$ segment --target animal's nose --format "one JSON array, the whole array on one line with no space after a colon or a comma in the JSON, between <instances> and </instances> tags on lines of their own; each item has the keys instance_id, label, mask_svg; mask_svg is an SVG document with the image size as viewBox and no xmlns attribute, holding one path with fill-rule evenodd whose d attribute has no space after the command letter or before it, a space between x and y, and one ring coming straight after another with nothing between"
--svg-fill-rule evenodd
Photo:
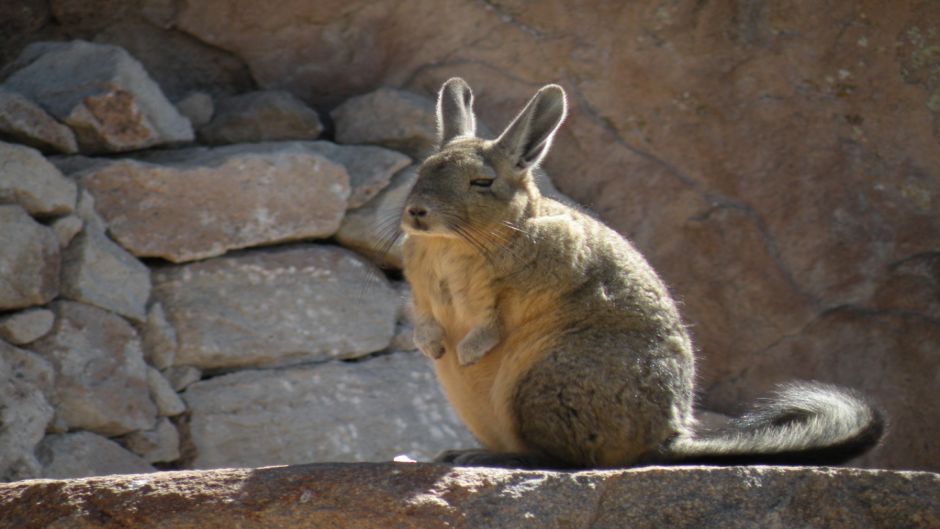
<instances>
[{"instance_id":1,"label":"animal's nose","mask_svg":"<svg viewBox=\"0 0 940 529\"><path fill-rule=\"evenodd\" d=\"M408 214L413 218L422 218L427 216L428 212L427 208L423 206L417 205L419 206L411 206L407 208Z\"/></svg>"}]
</instances>

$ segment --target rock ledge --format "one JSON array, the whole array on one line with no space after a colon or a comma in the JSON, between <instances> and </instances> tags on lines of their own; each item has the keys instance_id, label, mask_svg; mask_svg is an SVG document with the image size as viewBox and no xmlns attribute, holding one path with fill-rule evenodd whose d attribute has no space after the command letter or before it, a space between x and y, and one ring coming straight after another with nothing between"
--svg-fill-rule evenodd
<instances>
[{"instance_id":1,"label":"rock ledge","mask_svg":"<svg viewBox=\"0 0 940 529\"><path fill-rule=\"evenodd\" d=\"M940 528L940 475L932 473L850 469L763 467L680 467L564 473L465 468L460 470L436 464L366 463L171 472L64 480L29 480L0 485L0 528L175 528L398 527L588 527L597 528L710 527L737 528L756 527Z\"/></svg>"}]
</instances>

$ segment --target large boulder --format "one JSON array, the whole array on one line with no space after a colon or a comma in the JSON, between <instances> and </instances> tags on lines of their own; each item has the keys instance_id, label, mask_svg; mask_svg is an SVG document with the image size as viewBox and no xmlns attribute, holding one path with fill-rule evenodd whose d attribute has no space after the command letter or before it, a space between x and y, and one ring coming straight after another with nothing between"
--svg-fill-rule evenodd
<instances>
[{"instance_id":1,"label":"large boulder","mask_svg":"<svg viewBox=\"0 0 940 529\"><path fill-rule=\"evenodd\" d=\"M20 67L5 80L5 86L30 98L72 129L82 152L116 152L140 149L160 144L192 141L194 137L191 125L166 98L138 61L120 47L80 41L34 43L26 48L14 64Z\"/></svg>"},{"instance_id":2,"label":"large boulder","mask_svg":"<svg viewBox=\"0 0 940 529\"><path fill-rule=\"evenodd\" d=\"M273 250L258 250L185 265L157 268L153 275L155 301L161 303L168 323L174 328L177 342L175 364L214 369L288 364L304 361L355 357L387 348L392 338L400 299L382 274L371 264L349 251L334 246L298 245L293 247Z\"/></svg>"},{"instance_id":3,"label":"large boulder","mask_svg":"<svg viewBox=\"0 0 940 529\"><path fill-rule=\"evenodd\" d=\"M0 310L9 310L44 304L52 300L59 292L60 254L58 240L52 230L34 221L19 205L0 205L0 246L3 250L0 254Z\"/></svg>"},{"instance_id":4,"label":"large boulder","mask_svg":"<svg viewBox=\"0 0 940 529\"><path fill-rule=\"evenodd\" d=\"M232 249L330 236L337 230L344 214L349 193L349 177L344 167L296 142L235 145L211 149L199 148L152 153L141 160L128 159L93 163L76 173L86 190L94 196L96 209L107 223L109 234L126 249L138 257L160 257L177 263L221 255Z\"/></svg>"},{"instance_id":5,"label":"large boulder","mask_svg":"<svg viewBox=\"0 0 940 529\"><path fill-rule=\"evenodd\" d=\"M56 322L51 332L43 338L31 344L30 348L51 362L55 369L56 381L52 398L57 416L70 429L85 429L110 436L153 427L156 420L157 409L150 397L147 379L147 370L136 331L127 321L102 309L70 301L57 301L50 306L56 315Z\"/></svg>"},{"instance_id":6,"label":"large boulder","mask_svg":"<svg viewBox=\"0 0 940 529\"><path fill-rule=\"evenodd\" d=\"M211 468L339 461L388 461L401 454L420 460L428 460L443 449L476 447L476 443L456 417L437 385L429 361L418 352L385 355L356 363L334 362L319 365L271 370L247 370L195 383L186 390L184 397L190 410L188 432L197 455L190 465L194 468Z\"/></svg>"},{"instance_id":7,"label":"large boulder","mask_svg":"<svg viewBox=\"0 0 940 529\"><path fill-rule=\"evenodd\" d=\"M940 515L940 476L932 473L844 469L765 467L708 468L704 467L654 468L567 473L448 467L442 465L390 463L386 464L332 464L266 468L174 472L77 480L29 481L0 485L0 524L25 529L116 529L130 527L145 529L216 529L245 526L285 529L298 527L403 528L453 527L457 529L590 527L595 529L804 528L935 529Z\"/></svg>"}]
</instances>

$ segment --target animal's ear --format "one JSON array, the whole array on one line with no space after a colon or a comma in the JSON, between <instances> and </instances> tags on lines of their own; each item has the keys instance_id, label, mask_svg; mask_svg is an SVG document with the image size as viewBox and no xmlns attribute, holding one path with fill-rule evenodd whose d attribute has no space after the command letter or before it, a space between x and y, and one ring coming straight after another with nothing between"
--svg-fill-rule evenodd
<instances>
[{"instance_id":1,"label":"animal's ear","mask_svg":"<svg viewBox=\"0 0 940 529\"><path fill-rule=\"evenodd\" d=\"M555 133L566 116L567 106L565 93L561 86L551 84L542 88L537 92L496 141L499 146L510 156L518 169L526 169L538 164L548 151Z\"/></svg>"},{"instance_id":2,"label":"animal's ear","mask_svg":"<svg viewBox=\"0 0 940 529\"><path fill-rule=\"evenodd\" d=\"M476 122L472 107L473 101L473 95L469 86L463 79L454 77L450 79L443 84L439 94L437 105L437 113L438 131L441 147L457 136L474 136L476 129Z\"/></svg>"}]
</instances>

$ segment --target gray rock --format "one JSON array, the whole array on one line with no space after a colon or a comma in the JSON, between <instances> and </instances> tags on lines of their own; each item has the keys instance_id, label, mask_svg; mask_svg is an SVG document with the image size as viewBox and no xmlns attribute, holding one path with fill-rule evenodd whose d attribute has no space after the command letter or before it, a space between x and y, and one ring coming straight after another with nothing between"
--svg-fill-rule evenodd
<instances>
[{"instance_id":1,"label":"gray rock","mask_svg":"<svg viewBox=\"0 0 940 529\"><path fill-rule=\"evenodd\" d=\"M43 439L37 449L37 454L42 466L42 477L52 479L73 478L117 474L131 474L153 472L157 470L144 460L125 449L115 442L90 432L78 432L50 435Z\"/></svg>"},{"instance_id":2,"label":"gray rock","mask_svg":"<svg viewBox=\"0 0 940 529\"><path fill-rule=\"evenodd\" d=\"M59 218L52 222L49 226L53 231L58 239L61 248L67 247L77 234L80 233L84 225L84 221L79 217L75 215L68 215Z\"/></svg>"},{"instance_id":3,"label":"gray rock","mask_svg":"<svg viewBox=\"0 0 940 529\"><path fill-rule=\"evenodd\" d=\"M50 301L59 293L60 251L58 241L53 231L35 221L19 206L14 205L4 206L0 205L0 246L3 250L0 254L0 310L11 310L44 304Z\"/></svg>"},{"instance_id":4,"label":"gray rock","mask_svg":"<svg viewBox=\"0 0 940 529\"><path fill-rule=\"evenodd\" d=\"M296 142L236 145L211 149L199 148L149 154L145 161L121 160L94 166L80 173L82 184L96 198L96 208L108 224L109 233L124 247L136 256L161 257L174 262L183 262L221 255L228 250L304 239L329 237L337 230L344 214L349 193L349 180L345 168Z\"/></svg>"},{"instance_id":5,"label":"gray rock","mask_svg":"<svg viewBox=\"0 0 940 529\"><path fill-rule=\"evenodd\" d=\"M104 310L91 306L68 301L58 301L49 306L56 314L56 322L49 335L31 344L31 348L52 363L57 374L53 400L57 414L69 428L85 429L108 435L119 435L132 431L152 428L158 411L149 396L146 367L136 332L125 320Z\"/></svg>"},{"instance_id":6,"label":"gray rock","mask_svg":"<svg viewBox=\"0 0 940 529\"><path fill-rule=\"evenodd\" d=\"M74 153L79 150L72 130L58 122L37 105L25 97L19 94L0 87L0 138L27 145L48 153Z\"/></svg>"},{"instance_id":7,"label":"gray rock","mask_svg":"<svg viewBox=\"0 0 940 529\"><path fill-rule=\"evenodd\" d=\"M162 371L162 373L174 390L178 392L182 391L195 382L199 381L202 377L202 371L192 366L173 365Z\"/></svg>"},{"instance_id":8,"label":"gray rock","mask_svg":"<svg viewBox=\"0 0 940 529\"><path fill-rule=\"evenodd\" d=\"M158 410L158 415L162 417L175 416L179 415L186 411L185 404L165 377L155 368L147 366L147 381L151 396Z\"/></svg>"},{"instance_id":9,"label":"gray rock","mask_svg":"<svg viewBox=\"0 0 940 529\"><path fill-rule=\"evenodd\" d=\"M167 322L162 304L154 303L150 308L147 314L147 319L141 330L142 344L145 358L148 364L160 370L170 367L174 362L178 344L175 329Z\"/></svg>"},{"instance_id":10,"label":"gray rock","mask_svg":"<svg viewBox=\"0 0 940 529\"><path fill-rule=\"evenodd\" d=\"M180 458L180 440L178 431L171 421L163 417L158 420L156 427L150 430L134 432L120 438L120 443L129 450L139 456L148 463L167 462L175 461Z\"/></svg>"},{"instance_id":11,"label":"gray rock","mask_svg":"<svg viewBox=\"0 0 940 529\"><path fill-rule=\"evenodd\" d=\"M399 301L384 276L369 263L351 252L333 246L300 245L285 249L261 250L179 266L161 268L154 271L154 300L162 304L168 321L175 328L179 345L174 363L208 369L284 364L310 360L353 357L384 349L391 340Z\"/></svg>"},{"instance_id":12,"label":"gray rock","mask_svg":"<svg viewBox=\"0 0 940 529\"><path fill-rule=\"evenodd\" d=\"M140 149L160 144L193 141L193 132L190 124L165 97L137 60L119 47L79 41L65 43L42 42L28 45L16 62L23 67L6 79L5 84L8 88L29 97L58 119L72 128L82 152L114 152Z\"/></svg>"},{"instance_id":13,"label":"gray rock","mask_svg":"<svg viewBox=\"0 0 940 529\"><path fill-rule=\"evenodd\" d=\"M0 338L16 345L25 345L42 337L51 330L55 317L51 311L43 309L30 309L0 317Z\"/></svg>"},{"instance_id":14,"label":"gray rock","mask_svg":"<svg viewBox=\"0 0 940 529\"><path fill-rule=\"evenodd\" d=\"M53 376L51 364L34 354L11 346L0 340L0 482L41 477L41 467L33 454L55 412L43 393L51 386Z\"/></svg>"},{"instance_id":15,"label":"gray rock","mask_svg":"<svg viewBox=\"0 0 940 529\"><path fill-rule=\"evenodd\" d=\"M39 217L64 215L72 212L75 208L77 191L75 183L64 177L60 171L33 148L1 142L0 144L0 204L19 204L32 215Z\"/></svg>"},{"instance_id":16,"label":"gray rock","mask_svg":"<svg viewBox=\"0 0 940 529\"><path fill-rule=\"evenodd\" d=\"M374 144L401 151L416 159L423 159L435 148L438 140L435 118L435 103L430 99L410 92L389 88L381 88L373 92L349 99L330 112L336 126L336 142L346 144Z\"/></svg>"},{"instance_id":17,"label":"gray rock","mask_svg":"<svg viewBox=\"0 0 940 529\"><path fill-rule=\"evenodd\" d=\"M198 136L201 142L215 145L253 142L316 139L321 134L323 127L316 112L290 93L278 90L253 92L217 99L212 120L198 130Z\"/></svg>"},{"instance_id":18,"label":"gray rock","mask_svg":"<svg viewBox=\"0 0 940 529\"><path fill-rule=\"evenodd\" d=\"M176 103L177 110L189 120L194 128L199 128L209 123L213 116L214 112L214 103L211 95L204 92L192 92Z\"/></svg>"},{"instance_id":19,"label":"gray rock","mask_svg":"<svg viewBox=\"0 0 940 529\"><path fill-rule=\"evenodd\" d=\"M228 466L255 466L323 461L384 461L404 453L415 459L428 459L443 449L475 446L475 442L461 425L438 388L429 361L417 353L395 353L356 363L331 362L315 366L253 371L247 370L195 383L183 395L191 411L189 430L197 454L193 468L212 468Z\"/></svg>"},{"instance_id":20,"label":"gray rock","mask_svg":"<svg viewBox=\"0 0 940 529\"><path fill-rule=\"evenodd\" d=\"M344 166L349 174L351 191L348 201L348 209L360 208L390 184L393 175L410 164L411 160L406 156L398 152L374 146L364 145L339 145L329 142L319 141L304 144L309 148L326 156L330 159Z\"/></svg>"},{"instance_id":21,"label":"gray rock","mask_svg":"<svg viewBox=\"0 0 940 529\"><path fill-rule=\"evenodd\" d=\"M147 267L114 242L104 233L100 221L93 212L94 206L84 193L79 211L85 218L85 229L73 239L63 253L61 293L63 297L104 308L139 322L146 318L146 304L150 294L150 273Z\"/></svg>"},{"instance_id":22,"label":"gray rock","mask_svg":"<svg viewBox=\"0 0 940 529\"><path fill-rule=\"evenodd\" d=\"M362 207L347 212L335 237L339 243L362 254L381 267L402 268L400 217L406 199L417 177L417 167L413 166L395 175L388 186Z\"/></svg>"}]
</instances>

